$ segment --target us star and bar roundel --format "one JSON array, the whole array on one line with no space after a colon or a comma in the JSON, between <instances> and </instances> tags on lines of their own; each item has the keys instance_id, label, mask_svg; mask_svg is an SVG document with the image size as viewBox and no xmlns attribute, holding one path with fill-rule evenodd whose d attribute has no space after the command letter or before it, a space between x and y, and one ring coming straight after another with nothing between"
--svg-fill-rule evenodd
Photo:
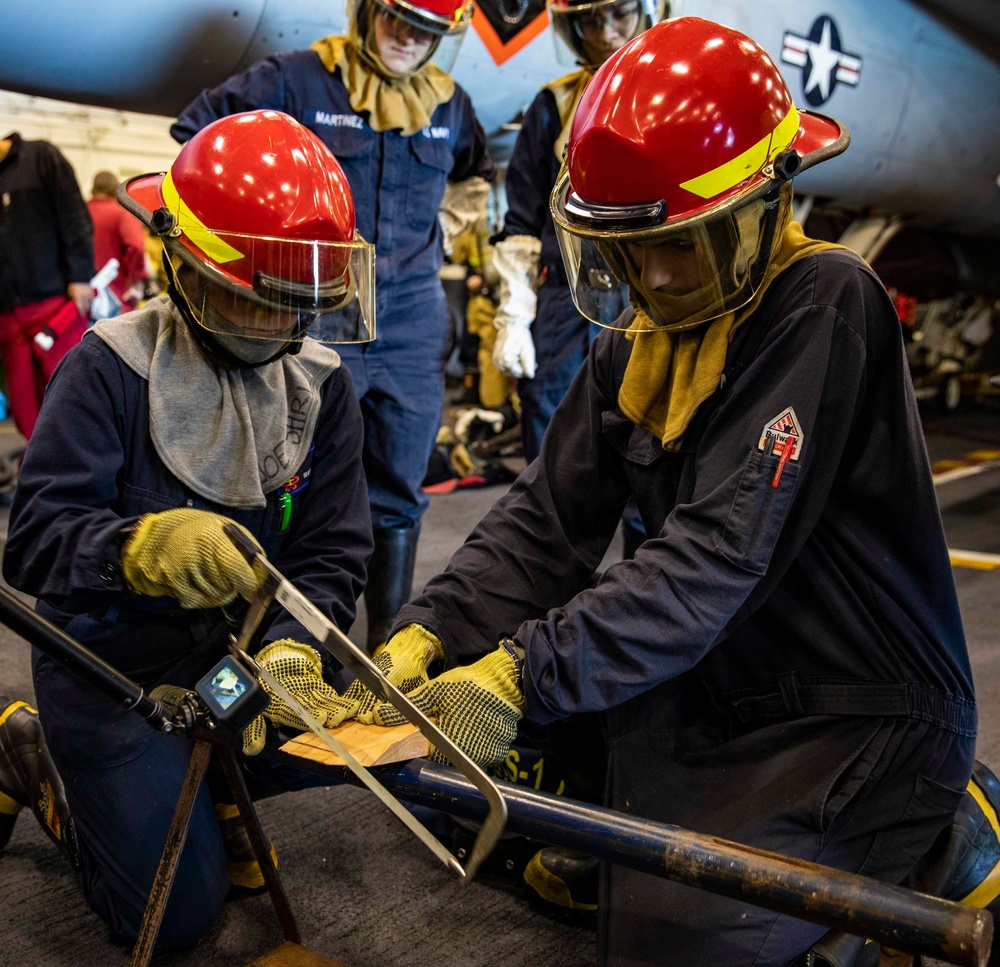
<instances>
[{"instance_id":1,"label":"us star and bar roundel","mask_svg":"<svg viewBox=\"0 0 1000 967\"><path fill-rule=\"evenodd\" d=\"M844 50L836 22L829 15L822 15L813 22L806 36L787 29L784 34L781 59L783 63L802 68L803 94L810 107L817 108L829 100L839 83L853 87L858 85L861 77L862 59L856 54Z\"/></svg>"},{"instance_id":2,"label":"us star and bar roundel","mask_svg":"<svg viewBox=\"0 0 1000 967\"><path fill-rule=\"evenodd\" d=\"M778 463L771 483L772 489L777 487L787 462L798 460L804 440L801 428L793 408L789 406L779 415L765 424L756 447L765 456L774 455L778 457Z\"/></svg>"},{"instance_id":3,"label":"us star and bar roundel","mask_svg":"<svg viewBox=\"0 0 1000 967\"><path fill-rule=\"evenodd\" d=\"M526 46L548 26L549 21L546 11L544 0L476 0L472 25L495 63L499 66Z\"/></svg>"}]
</instances>

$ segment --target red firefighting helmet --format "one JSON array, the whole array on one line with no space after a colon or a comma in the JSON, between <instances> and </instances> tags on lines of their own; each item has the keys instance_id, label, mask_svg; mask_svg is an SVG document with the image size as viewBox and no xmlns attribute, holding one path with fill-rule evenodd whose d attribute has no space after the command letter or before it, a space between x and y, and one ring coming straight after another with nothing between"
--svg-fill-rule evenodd
<instances>
[{"instance_id":1,"label":"red firefighting helmet","mask_svg":"<svg viewBox=\"0 0 1000 967\"><path fill-rule=\"evenodd\" d=\"M407 74L414 73L432 59L441 70L450 71L473 13L474 5L468 0L350 0L349 17L356 39L360 42L362 53L383 75L398 76L386 67L379 55L374 34L374 19L376 14L382 14L409 27L418 34L428 35L431 42L426 54Z\"/></svg>"},{"instance_id":2,"label":"red firefighting helmet","mask_svg":"<svg viewBox=\"0 0 1000 967\"><path fill-rule=\"evenodd\" d=\"M564 47L557 44L558 60L567 60L561 54L568 48L572 60L583 67L596 68L610 55L605 52L607 46L606 33L609 29L618 36L617 45L633 38L669 14L669 0L545 0L554 34Z\"/></svg>"},{"instance_id":3,"label":"red firefighting helmet","mask_svg":"<svg viewBox=\"0 0 1000 967\"><path fill-rule=\"evenodd\" d=\"M135 177L119 187L119 200L161 238L176 280L200 325L209 330L270 340L302 337L319 316L344 308L357 296L359 311L352 312L348 329L329 341L354 341L373 337L373 250L356 232L354 204L348 181L332 153L314 134L290 116L277 111L259 110L224 117L203 128L184 146L168 172ZM291 316L298 318L293 335L285 324Z\"/></svg>"},{"instance_id":4,"label":"red firefighting helmet","mask_svg":"<svg viewBox=\"0 0 1000 967\"><path fill-rule=\"evenodd\" d=\"M729 27L687 16L655 25L614 54L596 73L580 100L571 128L566 165L553 191L551 206L579 308L588 317L607 325L599 304L611 288L600 255L616 277L629 284L631 296L662 326L690 328L745 304L753 296L790 209L792 176L845 150L850 140L845 128L830 118L796 109L783 78L766 52L747 36ZM644 279L639 257L651 248L685 254L687 267L671 281Z\"/></svg>"}]
</instances>

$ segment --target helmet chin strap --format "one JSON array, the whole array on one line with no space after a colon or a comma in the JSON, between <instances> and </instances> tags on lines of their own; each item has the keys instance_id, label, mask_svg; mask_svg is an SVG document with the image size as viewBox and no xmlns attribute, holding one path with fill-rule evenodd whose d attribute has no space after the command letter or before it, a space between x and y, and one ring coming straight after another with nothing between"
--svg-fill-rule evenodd
<instances>
[{"instance_id":1,"label":"helmet chin strap","mask_svg":"<svg viewBox=\"0 0 1000 967\"><path fill-rule=\"evenodd\" d=\"M301 348L301 340L291 340L266 359L258 361L247 361L226 348L213 334L200 323L180 288L168 253L163 260L164 273L167 277L167 293L191 330L198 344L213 361L228 368L258 368L269 364L288 354L297 354Z\"/></svg>"}]
</instances>

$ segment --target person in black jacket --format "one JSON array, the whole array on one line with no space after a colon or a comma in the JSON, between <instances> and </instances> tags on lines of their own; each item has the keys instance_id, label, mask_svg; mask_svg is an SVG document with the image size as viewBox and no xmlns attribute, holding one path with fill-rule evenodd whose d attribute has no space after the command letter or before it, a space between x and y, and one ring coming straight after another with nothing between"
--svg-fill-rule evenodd
<instances>
[{"instance_id":1,"label":"person in black jacket","mask_svg":"<svg viewBox=\"0 0 1000 967\"><path fill-rule=\"evenodd\" d=\"M25 140L15 131L0 141L0 360L3 364L11 412L17 428L27 441L32 435L48 378L65 353L78 341L86 328L92 297L89 281L93 273L93 226L71 166L55 145L41 140Z\"/></svg>"},{"instance_id":2,"label":"person in black jacket","mask_svg":"<svg viewBox=\"0 0 1000 967\"><path fill-rule=\"evenodd\" d=\"M617 810L888 881L902 882L956 812L972 770L977 720L974 688L946 544L895 312L881 282L854 252L808 238L791 218L792 176L845 150L849 135L836 121L797 109L777 68L760 46L738 31L692 17L654 25L606 61L583 92L570 132L567 163L550 202L579 311L601 322L611 275L628 285L630 308L596 342L553 418L537 458L484 518L441 573L402 611L380 661L391 676L410 681L409 697L485 766L503 761L522 715L543 725L580 712L600 712L609 755L605 800ZM825 928L612 865L603 871L598 913L601 964L786 967L807 951ZM630 496L639 508L647 536L634 555L593 578ZM396 711L360 689L349 694L362 721L397 723ZM434 659L443 659L447 669L421 683Z\"/></svg>"},{"instance_id":3,"label":"person in black jacket","mask_svg":"<svg viewBox=\"0 0 1000 967\"><path fill-rule=\"evenodd\" d=\"M333 154L301 124L280 112L256 111L222 119L188 142L167 173L133 177L119 189L119 200L160 237L170 291L134 312L96 323L54 374L15 495L3 561L4 578L37 599L36 610L147 691L163 687L190 689L222 658L256 588L255 574L223 529L235 521L330 621L349 629L373 545L362 461L362 423L349 372L333 349L308 336L323 315L346 306L358 290L362 307L371 304L371 246L356 236L351 192ZM19 808L30 806L76 868L88 903L123 941L136 936L191 754L191 738L161 733L38 650L32 658L38 713L21 701L0 711L0 846L7 841ZM226 784L211 772L195 801L187 838L158 938L161 950L192 946L212 928L231 885L264 885ZM258 659L325 724L333 726L347 713L307 630L282 609L271 610L252 644ZM297 714L272 694L270 706L243 733L241 765L255 793L317 784L282 755L274 725L304 728Z\"/></svg>"}]
</instances>

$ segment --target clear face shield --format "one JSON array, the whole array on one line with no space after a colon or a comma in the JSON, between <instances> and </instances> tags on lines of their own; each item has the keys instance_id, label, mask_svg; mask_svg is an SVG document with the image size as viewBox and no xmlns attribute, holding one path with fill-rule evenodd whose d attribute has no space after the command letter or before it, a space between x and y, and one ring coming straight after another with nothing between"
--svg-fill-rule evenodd
<instances>
[{"instance_id":1,"label":"clear face shield","mask_svg":"<svg viewBox=\"0 0 1000 967\"><path fill-rule=\"evenodd\" d=\"M413 74L429 62L448 74L452 70L471 18L472 5L464 9L459 19L452 21L435 16L420 8L398 0L352 0L349 16L354 34L367 58L387 78L402 78Z\"/></svg>"},{"instance_id":2,"label":"clear face shield","mask_svg":"<svg viewBox=\"0 0 1000 967\"><path fill-rule=\"evenodd\" d=\"M743 306L752 299L760 283L776 236L790 210L791 185L756 195L737 208L727 208L671 223L630 230L625 223L629 217L652 219L659 202L622 211L622 220L609 225L610 212L603 212L603 218L593 218L569 193L569 177L564 171L553 193L553 218L574 301L582 315L605 328L629 328L631 318L619 319L620 299L610 281L616 279L627 285L629 301L665 329L680 330L694 327Z\"/></svg>"},{"instance_id":3,"label":"clear face shield","mask_svg":"<svg viewBox=\"0 0 1000 967\"><path fill-rule=\"evenodd\" d=\"M241 359L266 359L290 344L310 338L329 344L366 342L375 338L374 247L359 237L351 243L280 239L239 234L189 231L184 234L218 265L202 260L177 236L162 238L170 261L177 290L196 321ZM231 276L225 269L239 260L239 266ZM237 280L251 279L250 287Z\"/></svg>"},{"instance_id":4,"label":"clear face shield","mask_svg":"<svg viewBox=\"0 0 1000 967\"><path fill-rule=\"evenodd\" d=\"M628 42L660 19L662 2L658 4L655 0L598 0L570 5L566 0L547 3L555 41L557 62L564 66L597 67Z\"/></svg>"}]
</instances>

